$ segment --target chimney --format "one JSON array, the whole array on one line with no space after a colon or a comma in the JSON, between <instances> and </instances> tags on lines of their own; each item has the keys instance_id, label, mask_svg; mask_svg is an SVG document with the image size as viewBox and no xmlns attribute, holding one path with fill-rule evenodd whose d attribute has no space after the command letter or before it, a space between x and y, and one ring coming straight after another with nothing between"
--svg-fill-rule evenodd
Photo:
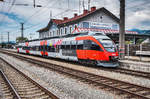
<instances>
[{"instance_id":1,"label":"chimney","mask_svg":"<svg viewBox=\"0 0 150 99\"><path fill-rule=\"evenodd\" d=\"M83 14L87 14L88 12L89 11L85 9L83 12Z\"/></svg>"},{"instance_id":2,"label":"chimney","mask_svg":"<svg viewBox=\"0 0 150 99\"><path fill-rule=\"evenodd\" d=\"M95 11L96 9L96 7L94 6L92 7L91 8L91 12Z\"/></svg>"},{"instance_id":3,"label":"chimney","mask_svg":"<svg viewBox=\"0 0 150 99\"><path fill-rule=\"evenodd\" d=\"M68 17L64 17L64 20L68 20Z\"/></svg>"},{"instance_id":4,"label":"chimney","mask_svg":"<svg viewBox=\"0 0 150 99\"><path fill-rule=\"evenodd\" d=\"M76 13L74 13L74 17L77 17L79 15Z\"/></svg>"}]
</instances>

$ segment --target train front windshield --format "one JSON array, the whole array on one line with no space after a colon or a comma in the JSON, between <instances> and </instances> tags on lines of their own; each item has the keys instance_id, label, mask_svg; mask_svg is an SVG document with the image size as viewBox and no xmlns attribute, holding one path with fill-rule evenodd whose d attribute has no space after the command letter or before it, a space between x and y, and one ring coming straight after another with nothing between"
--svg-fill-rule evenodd
<instances>
[{"instance_id":1,"label":"train front windshield","mask_svg":"<svg viewBox=\"0 0 150 99\"><path fill-rule=\"evenodd\" d=\"M116 48L114 43L113 43L111 39L98 39L98 40L108 52L116 52Z\"/></svg>"}]
</instances>

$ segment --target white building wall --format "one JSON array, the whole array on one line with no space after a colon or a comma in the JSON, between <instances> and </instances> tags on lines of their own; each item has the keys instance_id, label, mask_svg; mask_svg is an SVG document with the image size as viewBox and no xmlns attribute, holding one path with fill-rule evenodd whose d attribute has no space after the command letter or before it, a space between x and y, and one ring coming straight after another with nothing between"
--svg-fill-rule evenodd
<instances>
[{"instance_id":1,"label":"white building wall","mask_svg":"<svg viewBox=\"0 0 150 99\"><path fill-rule=\"evenodd\" d=\"M77 25L77 27L81 27L82 29L83 25L82 27L82 22L94 22L103 23L118 24L114 19L103 12L98 12L82 19L80 22L73 24L63 27L59 28L59 33L57 33L58 28L56 24L53 24L49 30L49 31L41 33L40 32L40 36L38 37L42 38L45 37L43 38L49 37L58 36L57 34L61 35L59 36L69 34L72 33L72 32L75 28L75 25ZM65 27L67 29L67 33L65 34ZM70 31L70 27L72 27L72 31L71 32Z\"/></svg>"},{"instance_id":2,"label":"white building wall","mask_svg":"<svg viewBox=\"0 0 150 99\"><path fill-rule=\"evenodd\" d=\"M91 22L95 22L106 23L114 24L118 24L116 21L109 16L103 12L99 13L96 13L95 15L87 17L80 22L81 23L85 21Z\"/></svg>"}]
</instances>

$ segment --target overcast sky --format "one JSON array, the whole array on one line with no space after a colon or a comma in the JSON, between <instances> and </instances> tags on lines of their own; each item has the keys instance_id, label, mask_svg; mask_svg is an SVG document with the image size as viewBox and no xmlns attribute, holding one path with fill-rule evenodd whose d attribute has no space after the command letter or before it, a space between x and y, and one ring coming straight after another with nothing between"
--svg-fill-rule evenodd
<instances>
[{"instance_id":1,"label":"overcast sky","mask_svg":"<svg viewBox=\"0 0 150 99\"><path fill-rule=\"evenodd\" d=\"M34 8L33 5L33 0L3 0L6 2L0 2L0 34L3 33L3 41L7 41L7 32L10 32L10 40L15 40L16 38L17 37L21 35L20 29L21 27L20 23L23 22L25 30L24 31L24 36L30 38L28 39L32 39L30 37L34 38L38 38L38 34L36 31L44 27L48 24L50 17L50 11L52 14L52 18L56 18L61 19L66 16L71 18L75 12L76 13L81 14L83 10L83 0L35 0L37 5L42 5L42 7L38 8L39 7ZM126 0L126 29L131 29L135 28L142 29L150 29L150 0ZM118 17L119 17L119 7L120 5L119 0L91 0L91 6L96 6L97 8L104 7L114 14ZM84 0L85 9L87 6L88 0ZM16 4L28 4L28 6L24 6L18 5ZM80 10L79 7L79 1L81 1L80 4ZM16 5L12 6L12 4L13 3Z\"/></svg>"}]
</instances>

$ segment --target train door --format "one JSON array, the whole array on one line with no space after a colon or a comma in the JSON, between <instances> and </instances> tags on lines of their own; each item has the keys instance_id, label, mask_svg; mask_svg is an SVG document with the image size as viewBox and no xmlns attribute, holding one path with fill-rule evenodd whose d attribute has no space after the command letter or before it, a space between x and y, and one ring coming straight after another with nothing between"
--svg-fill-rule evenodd
<instances>
[{"instance_id":1,"label":"train door","mask_svg":"<svg viewBox=\"0 0 150 99\"><path fill-rule=\"evenodd\" d=\"M85 55L86 59L90 59L91 52L90 49L92 44L91 40L84 40L84 44L83 48L85 51Z\"/></svg>"},{"instance_id":2,"label":"train door","mask_svg":"<svg viewBox=\"0 0 150 99\"><path fill-rule=\"evenodd\" d=\"M41 41L40 44L40 48L41 56L44 56L44 41Z\"/></svg>"},{"instance_id":3,"label":"train door","mask_svg":"<svg viewBox=\"0 0 150 99\"><path fill-rule=\"evenodd\" d=\"M86 59L86 53L84 49L83 51L83 40L79 40L78 42L77 40L77 55L78 59Z\"/></svg>"},{"instance_id":4,"label":"train door","mask_svg":"<svg viewBox=\"0 0 150 99\"><path fill-rule=\"evenodd\" d=\"M47 53L48 50L47 41L42 41L44 42L43 46L43 50L44 56L48 56L48 51Z\"/></svg>"}]
</instances>

